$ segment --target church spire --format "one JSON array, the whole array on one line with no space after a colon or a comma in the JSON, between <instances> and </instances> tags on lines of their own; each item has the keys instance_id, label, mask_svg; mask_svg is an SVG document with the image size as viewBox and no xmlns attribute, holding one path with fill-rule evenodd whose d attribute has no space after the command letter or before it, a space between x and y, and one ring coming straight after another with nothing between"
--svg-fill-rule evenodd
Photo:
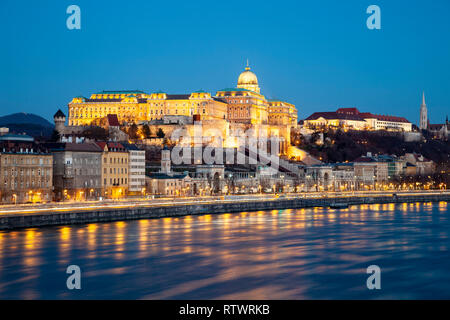
<instances>
[{"instance_id":1,"label":"church spire","mask_svg":"<svg viewBox=\"0 0 450 320\"><path fill-rule=\"evenodd\" d=\"M420 115L419 128L423 130L425 130L429 127L428 124L429 124L427 112L427 107L426 107L424 91L423 90L422 100L422 104L420 110Z\"/></svg>"},{"instance_id":2,"label":"church spire","mask_svg":"<svg viewBox=\"0 0 450 320\"><path fill-rule=\"evenodd\" d=\"M248 57L247 59L247 64L245 70L248 70L246 71L250 70Z\"/></svg>"}]
</instances>

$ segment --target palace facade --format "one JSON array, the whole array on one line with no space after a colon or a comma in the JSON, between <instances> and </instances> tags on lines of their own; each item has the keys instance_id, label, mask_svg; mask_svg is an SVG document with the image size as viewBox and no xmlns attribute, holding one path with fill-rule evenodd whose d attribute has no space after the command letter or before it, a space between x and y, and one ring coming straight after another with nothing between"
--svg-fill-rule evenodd
<instances>
[{"instance_id":1,"label":"palace facade","mask_svg":"<svg viewBox=\"0 0 450 320\"><path fill-rule=\"evenodd\" d=\"M99 125L109 114L116 114L121 125L132 123L162 123L167 124L171 123L190 124L199 121L210 126L221 128L224 137L236 126L247 129L252 127L256 129L266 128L268 135L277 135L283 138L287 145L290 141L290 127L297 127L297 110L293 104L277 100L268 100L261 92L256 75L252 72L247 64L246 68L239 76L236 88L228 88L217 91L215 96L202 90L186 94L170 94L163 92L146 93L142 91L104 91L93 94L88 98L75 96L69 104L69 111L68 126L73 127Z\"/></svg>"},{"instance_id":2,"label":"palace facade","mask_svg":"<svg viewBox=\"0 0 450 320\"><path fill-rule=\"evenodd\" d=\"M161 120L167 115L192 117L194 115L198 115L205 120L211 120L226 119L227 111L227 105L223 102L213 97L208 93L203 91L199 91L188 94L169 94L162 92L147 94L141 91L104 91L91 95L90 98L78 97L74 98L69 104L69 126L85 126L96 124L101 119L110 114L116 114L120 123L129 122L127 123L144 121Z\"/></svg>"}]
</instances>

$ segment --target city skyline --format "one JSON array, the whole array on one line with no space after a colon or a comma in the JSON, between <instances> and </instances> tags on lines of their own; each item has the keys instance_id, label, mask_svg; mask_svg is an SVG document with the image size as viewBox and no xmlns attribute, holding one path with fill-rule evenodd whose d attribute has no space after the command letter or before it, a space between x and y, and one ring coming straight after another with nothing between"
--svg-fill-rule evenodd
<instances>
[{"instance_id":1,"label":"city skyline","mask_svg":"<svg viewBox=\"0 0 450 320\"><path fill-rule=\"evenodd\" d=\"M9 114L10 110L40 114L50 121L56 109L66 110L72 96L85 95L104 90L140 90L147 92L187 93L202 89L213 94L222 88L233 86L247 59L260 80L261 91L269 98L284 99L296 105L301 120L318 111L331 111L341 107L355 107L379 114L390 114L405 117L414 124L418 124L422 92L425 91L430 123L444 123L450 101L450 82L448 78L450 45L441 41L442 31L447 30L450 23L444 18L450 3L438 0L432 8L415 1L418 5L406 7L403 3L378 1L382 15L382 30L368 30L365 23L368 16L365 11L368 4L354 1L338 5L328 1L317 4L298 4L283 2L277 5L248 3L246 7L236 11L237 2L225 7L200 1L188 6L180 3L171 11L167 5L141 2L126 5L111 1L108 6L78 0L82 16L82 30L68 30L65 25L68 16L65 11L70 2L63 2L56 5L30 4L24 9L15 3L7 1L2 4L1 20L4 26L0 32L8 44L0 54L3 73L0 83L2 115ZM40 19L38 25L30 27L34 18ZM417 25L409 21L421 21Z\"/></svg>"},{"instance_id":2,"label":"city skyline","mask_svg":"<svg viewBox=\"0 0 450 320\"><path fill-rule=\"evenodd\" d=\"M207 1L40 0L31 3L3 0L0 4L0 71L0 300L149 300L146 313L163 314L168 318L255 318L287 319L301 310L295 300L411 300L450 299L450 120L450 43L448 39L450 1L357 0Z\"/></svg>"}]
</instances>

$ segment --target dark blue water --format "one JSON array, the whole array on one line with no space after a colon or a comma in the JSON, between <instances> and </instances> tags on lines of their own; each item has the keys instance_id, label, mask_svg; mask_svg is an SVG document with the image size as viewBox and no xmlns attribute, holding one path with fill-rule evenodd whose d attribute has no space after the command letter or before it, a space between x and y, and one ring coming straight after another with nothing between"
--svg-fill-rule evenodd
<instances>
[{"instance_id":1,"label":"dark blue water","mask_svg":"<svg viewBox=\"0 0 450 320\"><path fill-rule=\"evenodd\" d=\"M373 299L450 298L450 229L449 206L445 203L371 205L355 206L341 211L322 208L198 216L30 229L0 233L0 299L38 299L96 298L145 299ZM65 269L73 263L81 268L81 290L67 290ZM381 268L381 290L368 290L366 286L366 267L376 264Z\"/></svg>"}]
</instances>

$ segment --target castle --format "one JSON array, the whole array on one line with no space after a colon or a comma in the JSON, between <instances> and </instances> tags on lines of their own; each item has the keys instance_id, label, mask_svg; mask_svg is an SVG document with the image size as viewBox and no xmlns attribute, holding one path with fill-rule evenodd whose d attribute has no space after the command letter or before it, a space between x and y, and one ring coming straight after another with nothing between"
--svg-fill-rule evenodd
<instances>
[{"instance_id":1,"label":"castle","mask_svg":"<svg viewBox=\"0 0 450 320\"><path fill-rule=\"evenodd\" d=\"M267 99L261 92L257 76L251 70L247 62L245 69L239 76L237 83L237 87L218 90L215 96L202 90L186 94L172 94L161 92L146 93L142 91L104 91L93 94L88 98L80 96L72 99L68 106L68 127L64 127L65 115L59 113L55 114L56 129L61 133L77 131L77 127L99 125L111 114L117 115L120 125L127 125L131 123L159 126L167 126L169 132L173 130L173 126L186 126L190 132L194 123L202 123L204 137L209 128L220 131L224 139L235 129L245 130L252 128L255 132L263 130L268 137L273 136L280 137L286 149L290 142L290 129L297 126L297 108L292 104L284 101Z\"/></svg>"}]
</instances>

